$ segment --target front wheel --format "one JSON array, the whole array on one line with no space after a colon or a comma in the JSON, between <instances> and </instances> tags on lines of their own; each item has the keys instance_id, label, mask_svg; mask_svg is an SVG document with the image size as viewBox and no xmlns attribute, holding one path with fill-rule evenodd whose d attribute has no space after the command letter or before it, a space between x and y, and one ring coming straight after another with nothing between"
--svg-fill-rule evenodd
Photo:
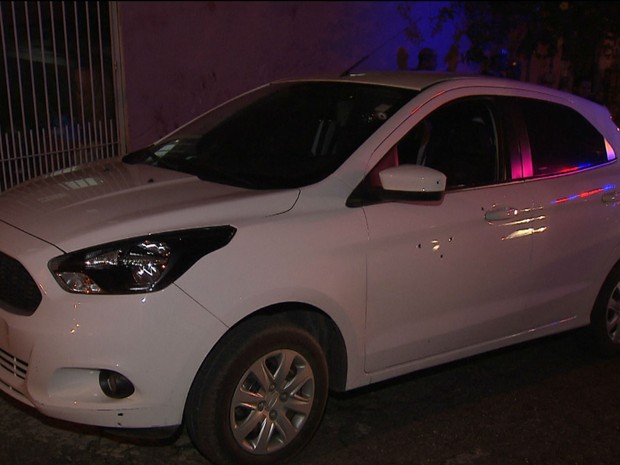
<instances>
[{"instance_id":1,"label":"front wheel","mask_svg":"<svg viewBox=\"0 0 620 465\"><path fill-rule=\"evenodd\" d=\"M598 296L593 309L590 328L596 347L601 354L605 356L610 356L620 353L620 267L616 267L605 282Z\"/></svg>"},{"instance_id":2,"label":"front wheel","mask_svg":"<svg viewBox=\"0 0 620 465\"><path fill-rule=\"evenodd\" d=\"M190 390L186 408L186 426L192 440L200 452L216 464L271 464L288 459L300 451L311 438L318 427L325 408L328 391L328 377L326 360L321 348L313 336L303 329L286 323L274 324L265 319L236 328L203 364Z\"/></svg>"}]
</instances>

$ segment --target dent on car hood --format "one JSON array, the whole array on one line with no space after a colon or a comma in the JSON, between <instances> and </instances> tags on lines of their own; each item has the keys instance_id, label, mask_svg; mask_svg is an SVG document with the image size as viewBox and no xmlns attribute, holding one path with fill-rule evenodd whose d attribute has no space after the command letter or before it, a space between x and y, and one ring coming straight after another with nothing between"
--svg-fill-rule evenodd
<instances>
[{"instance_id":1,"label":"dent on car hood","mask_svg":"<svg viewBox=\"0 0 620 465\"><path fill-rule=\"evenodd\" d=\"M92 163L27 182L0 195L0 220L53 244L65 251L74 250L95 244L156 232L234 223L243 218L268 216L284 212L292 208L300 192L296 189L277 191L256 191L206 182L188 174L142 165L126 165L119 159Z\"/></svg>"}]
</instances>

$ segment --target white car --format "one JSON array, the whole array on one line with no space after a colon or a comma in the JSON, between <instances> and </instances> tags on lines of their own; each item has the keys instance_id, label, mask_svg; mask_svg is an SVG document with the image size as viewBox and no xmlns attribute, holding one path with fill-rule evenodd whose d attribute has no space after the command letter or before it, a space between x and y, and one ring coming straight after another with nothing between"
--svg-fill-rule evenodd
<instances>
[{"instance_id":1,"label":"white car","mask_svg":"<svg viewBox=\"0 0 620 465\"><path fill-rule=\"evenodd\" d=\"M330 392L347 390L500 347L580 327L590 327L594 345L608 355L620 348L620 197L619 132L605 107L566 93L511 80L429 73L403 72L289 80L262 86L210 111L140 152L59 172L23 184L0 194L0 390L46 415L74 422L118 429L175 428L184 423L196 447L215 464L271 464L291 457L308 443L319 424Z\"/></svg>"}]
</instances>

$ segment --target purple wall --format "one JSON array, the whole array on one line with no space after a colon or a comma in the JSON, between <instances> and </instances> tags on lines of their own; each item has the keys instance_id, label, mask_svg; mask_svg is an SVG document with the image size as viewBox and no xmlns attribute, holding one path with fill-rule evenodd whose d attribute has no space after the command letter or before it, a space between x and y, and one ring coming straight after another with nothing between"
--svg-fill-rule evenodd
<instances>
[{"instance_id":1,"label":"purple wall","mask_svg":"<svg viewBox=\"0 0 620 465\"><path fill-rule=\"evenodd\" d=\"M409 50L411 67L416 66L419 47L407 41L403 32L407 22L397 11L399 2L166 2L120 2L120 11L126 103L127 143L129 151L145 146L203 112L237 94L274 79L319 73L340 73L374 50L381 47L360 69L396 69L396 52L402 45ZM432 46L439 52L438 69L445 69L443 58L448 48L449 32L432 39L427 21L444 2L407 2L413 6L413 14L421 19L419 26L426 39L425 46Z\"/></svg>"}]
</instances>

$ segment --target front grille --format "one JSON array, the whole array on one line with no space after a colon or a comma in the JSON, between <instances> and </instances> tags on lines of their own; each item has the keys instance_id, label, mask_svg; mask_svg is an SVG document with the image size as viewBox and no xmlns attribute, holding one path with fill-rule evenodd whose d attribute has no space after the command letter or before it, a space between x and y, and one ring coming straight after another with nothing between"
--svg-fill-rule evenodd
<instances>
[{"instance_id":1,"label":"front grille","mask_svg":"<svg viewBox=\"0 0 620 465\"><path fill-rule=\"evenodd\" d=\"M5 310L15 314L27 316L32 315L37 308L41 301L42 297L41 293L37 285L25 268L16 260L0 252L0 305Z\"/></svg>"},{"instance_id":2,"label":"front grille","mask_svg":"<svg viewBox=\"0 0 620 465\"><path fill-rule=\"evenodd\" d=\"M7 371L12 375L22 380L25 380L27 372L28 367L27 363L10 354L2 349L0 349L0 368L1 368Z\"/></svg>"}]
</instances>

